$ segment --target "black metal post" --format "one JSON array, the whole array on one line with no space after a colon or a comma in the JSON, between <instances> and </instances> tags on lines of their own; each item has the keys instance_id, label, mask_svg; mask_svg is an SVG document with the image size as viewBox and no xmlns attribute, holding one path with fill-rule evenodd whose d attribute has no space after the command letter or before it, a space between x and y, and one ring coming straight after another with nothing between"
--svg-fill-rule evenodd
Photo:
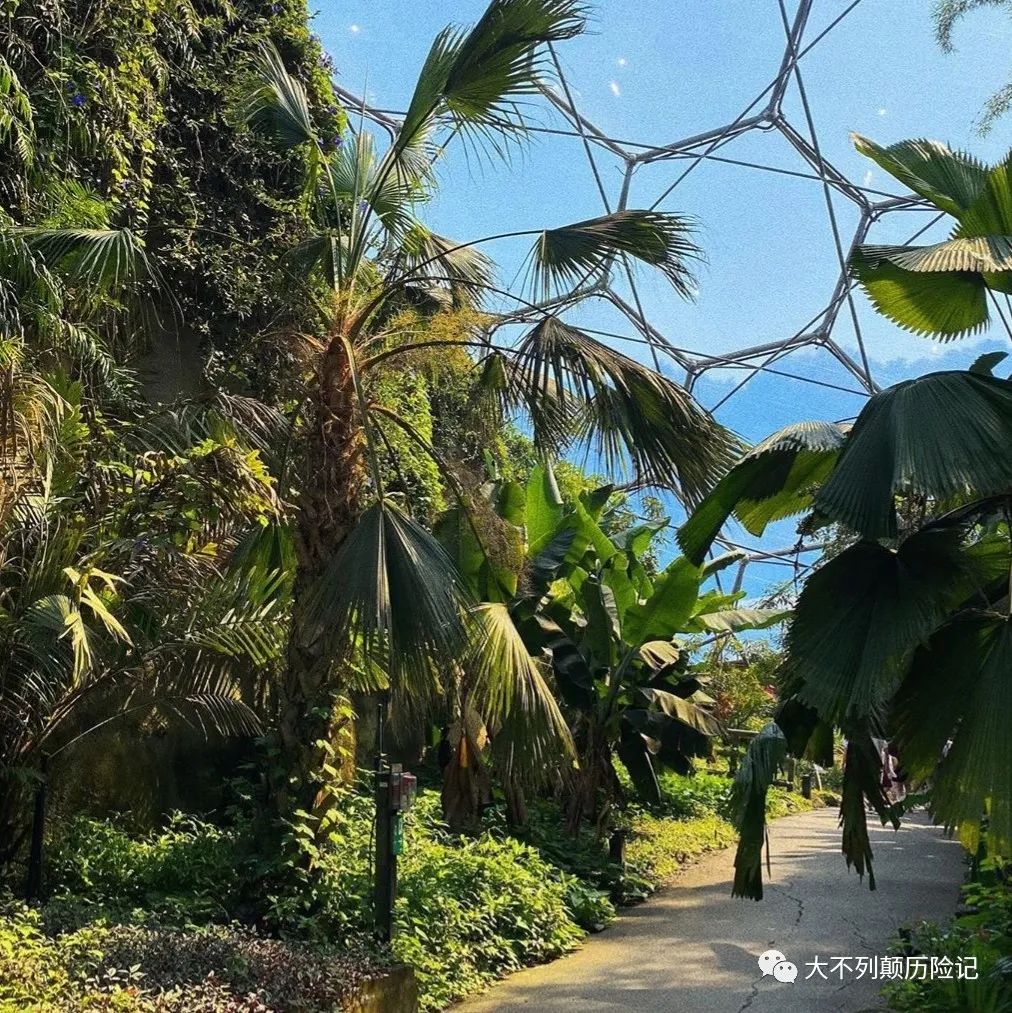
<instances>
[{"instance_id":1,"label":"black metal post","mask_svg":"<svg viewBox=\"0 0 1012 1013\"><path fill-rule=\"evenodd\" d=\"M393 777L391 767L384 752L384 737L387 701L384 693L378 705L375 799L376 843L374 871L374 934L380 942L390 942L393 932L393 911L396 892L396 857L394 853L394 809L391 789Z\"/></svg>"},{"instance_id":2,"label":"black metal post","mask_svg":"<svg viewBox=\"0 0 1012 1013\"><path fill-rule=\"evenodd\" d=\"M27 901L31 902L41 897L43 882L43 852L50 759L48 755L43 753L40 764L40 779L35 791L34 800L34 809L25 894Z\"/></svg>"}]
</instances>

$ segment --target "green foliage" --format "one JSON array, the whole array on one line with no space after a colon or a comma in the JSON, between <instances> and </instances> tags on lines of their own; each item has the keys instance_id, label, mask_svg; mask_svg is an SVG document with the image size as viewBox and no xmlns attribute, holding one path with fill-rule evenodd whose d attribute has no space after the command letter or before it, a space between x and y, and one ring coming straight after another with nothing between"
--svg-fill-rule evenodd
<instances>
[{"instance_id":1,"label":"green foliage","mask_svg":"<svg viewBox=\"0 0 1012 1013\"><path fill-rule=\"evenodd\" d=\"M954 50L953 32L958 22L972 11L987 7L1002 7L1012 10L1012 4L1007 0L936 0L933 13L938 41L942 48L947 52ZM981 134L986 134L990 131L997 119L1004 115L1012 105L1012 83L1006 83L990 96L985 103L978 125Z\"/></svg>"},{"instance_id":2,"label":"green foliage","mask_svg":"<svg viewBox=\"0 0 1012 1013\"><path fill-rule=\"evenodd\" d=\"M908 980L888 984L883 991L890 1009L910 1013L948 1013L951 1009L976 1013L1008 1013L1012 1008L1012 892L1005 863L991 859L984 862L980 877L963 888L963 911L950 926L942 927L925 922L903 930L893 952L907 956L920 956L948 960L954 965L958 959L975 958L977 962L977 980L959 979L955 972L949 981L935 975L926 980Z\"/></svg>"},{"instance_id":3,"label":"green foliage","mask_svg":"<svg viewBox=\"0 0 1012 1013\"><path fill-rule=\"evenodd\" d=\"M39 912L9 903L0 912L0 1011L32 1010L36 1013L75 1013L95 1009L151 1013L167 1009L213 1013L262 1013L269 1009L329 1013L342 1005L366 980L382 972L382 959L362 948L309 947L298 943L262 938L250 929L236 926L214 926L182 930L130 925L91 925L54 935L45 934Z\"/></svg>"},{"instance_id":4,"label":"green foliage","mask_svg":"<svg viewBox=\"0 0 1012 1013\"><path fill-rule=\"evenodd\" d=\"M225 830L198 819L175 814L165 829L136 838L115 823L78 816L72 819L51 850L46 863L55 910L64 909L64 917L87 919L90 911L123 919L136 909L157 920L173 924L226 920L240 908L244 883L242 833L236 829Z\"/></svg>"},{"instance_id":5,"label":"green foliage","mask_svg":"<svg viewBox=\"0 0 1012 1013\"><path fill-rule=\"evenodd\" d=\"M990 321L989 305L994 293L1009 292L1012 266L1007 238L1012 224L1012 190L1009 186L1010 168L1008 157L994 166L986 166L972 156L948 149L943 143L925 140L907 140L885 147L854 134L857 149L941 211L953 217L957 223L949 239L927 246L860 245L851 256L851 268L878 311L902 327L946 339L978 330Z\"/></svg>"},{"instance_id":6,"label":"green foliage","mask_svg":"<svg viewBox=\"0 0 1012 1013\"><path fill-rule=\"evenodd\" d=\"M416 966L426 1010L438 1010L520 967L554 958L575 946L584 934L575 920L577 915L599 921L607 912L576 880L550 865L534 848L509 837L486 835L473 839L450 834L438 815L440 801L436 792L422 792L406 821L405 850L400 859L393 956ZM274 897L272 917L278 924L318 938L352 938L370 931L370 854L371 798L347 791L327 820L322 846L313 843L321 835L303 834L303 845L315 859L318 873L307 886L312 896L301 890Z\"/></svg>"},{"instance_id":7,"label":"green foliage","mask_svg":"<svg viewBox=\"0 0 1012 1013\"><path fill-rule=\"evenodd\" d=\"M515 841L498 841L487 838L452 846L435 841L412 840L399 884L398 919L399 934L393 948L397 957L414 964L425 995L424 1009L437 1010L519 967L552 959L573 948L583 935L569 917L570 888L531 848Z\"/></svg>"},{"instance_id":8,"label":"green foliage","mask_svg":"<svg viewBox=\"0 0 1012 1013\"><path fill-rule=\"evenodd\" d=\"M660 803L650 809L654 814L675 820L689 820L712 814L727 818L732 781L723 776L700 771L688 776L665 770L659 777Z\"/></svg>"},{"instance_id":9,"label":"green foliage","mask_svg":"<svg viewBox=\"0 0 1012 1013\"><path fill-rule=\"evenodd\" d=\"M633 819L633 832L628 845L628 854L631 860L641 866L649 877L660 884L669 879L688 861L706 852L724 848L734 843L737 836L733 826L719 816L711 815L683 821L673 821L645 813Z\"/></svg>"}]
</instances>

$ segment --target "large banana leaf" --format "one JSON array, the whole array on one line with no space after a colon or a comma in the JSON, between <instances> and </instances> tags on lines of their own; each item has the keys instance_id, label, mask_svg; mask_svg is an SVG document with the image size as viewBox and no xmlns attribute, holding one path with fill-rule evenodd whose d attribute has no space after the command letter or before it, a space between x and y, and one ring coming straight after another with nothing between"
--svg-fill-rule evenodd
<instances>
[{"instance_id":1,"label":"large banana leaf","mask_svg":"<svg viewBox=\"0 0 1012 1013\"><path fill-rule=\"evenodd\" d=\"M669 639L684 628L691 615L699 592L700 570L683 557L679 557L657 578L652 595L643 602L631 607L626 614L623 635L626 642L633 645L641 645L648 641Z\"/></svg>"},{"instance_id":2,"label":"large banana leaf","mask_svg":"<svg viewBox=\"0 0 1012 1013\"><path fill-rule=\"evenodd\" d=\"M894 386L873 396L859 415L834 470L815 496L815 509L868 538L895 537L897 527L894 497L899 494L916 494L943 501L965 496L985 496L1005 491L1012 483L1012 456L1007 451L1012 442L1012 382L969 372L936 372Z\"/></svg>"}]
</instances>

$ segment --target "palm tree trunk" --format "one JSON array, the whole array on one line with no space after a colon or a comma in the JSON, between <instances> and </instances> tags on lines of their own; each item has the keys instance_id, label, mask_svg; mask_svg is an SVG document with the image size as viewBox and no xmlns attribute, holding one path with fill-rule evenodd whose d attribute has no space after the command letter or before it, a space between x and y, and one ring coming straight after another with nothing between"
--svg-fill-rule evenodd
<instances>
[{"instance_id":1,"label":"palm tree trunk","mask_svg":"<svg viewBox=\"0 0 1012 1013\"><path fill-rule=\"evenodd\" d=\"M365 482L364 437L356 403L351 370L343 342L334 339L321 360L315 379L314 403L309 424L296 530L297 569L294 585L293 615L286 669L279 690L279 727L283 780L278 793L282 809L302 808L311 812L319 800L323 751L316 743L331 740L333 705L344 689L340 668L346 663L348 646L315 614L310 601L360 515Z\"/></svg>"}]
</instances>

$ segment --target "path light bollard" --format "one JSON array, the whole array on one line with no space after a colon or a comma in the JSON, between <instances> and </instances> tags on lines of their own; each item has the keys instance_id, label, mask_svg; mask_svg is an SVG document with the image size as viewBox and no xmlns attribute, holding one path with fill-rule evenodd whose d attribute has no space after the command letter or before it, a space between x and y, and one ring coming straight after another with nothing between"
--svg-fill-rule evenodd
<instances>
[{"instance_id":1,"label":"path light bollard","mask_svg":"<svg viewBox=\"0 0 1012 1013\"><path fill-rule=\"evenodd\" d=\"M404 846L403 814L411 808L417 794L417 780L414 775L403 771L400 764L390 763L385 755L383 742L386 714L386 702L384 698L379 705L377 739L375 799L376 846L374 868L374 936L381 942L389 942L393 937L394 912L397 884L397 860Z\"/></svg>"},{"instance_id":2,"label":"path light bollard","mask_svg":"<svg viewBox=\"0 0 1012 1013\"><path fill-rule=\"evenodd\" d=\"M805 799L810 799L812 795L812 785L813 777L811 773L807 773L802 775L800 779L801 793Z\"/></svg>"}]
</instances>

